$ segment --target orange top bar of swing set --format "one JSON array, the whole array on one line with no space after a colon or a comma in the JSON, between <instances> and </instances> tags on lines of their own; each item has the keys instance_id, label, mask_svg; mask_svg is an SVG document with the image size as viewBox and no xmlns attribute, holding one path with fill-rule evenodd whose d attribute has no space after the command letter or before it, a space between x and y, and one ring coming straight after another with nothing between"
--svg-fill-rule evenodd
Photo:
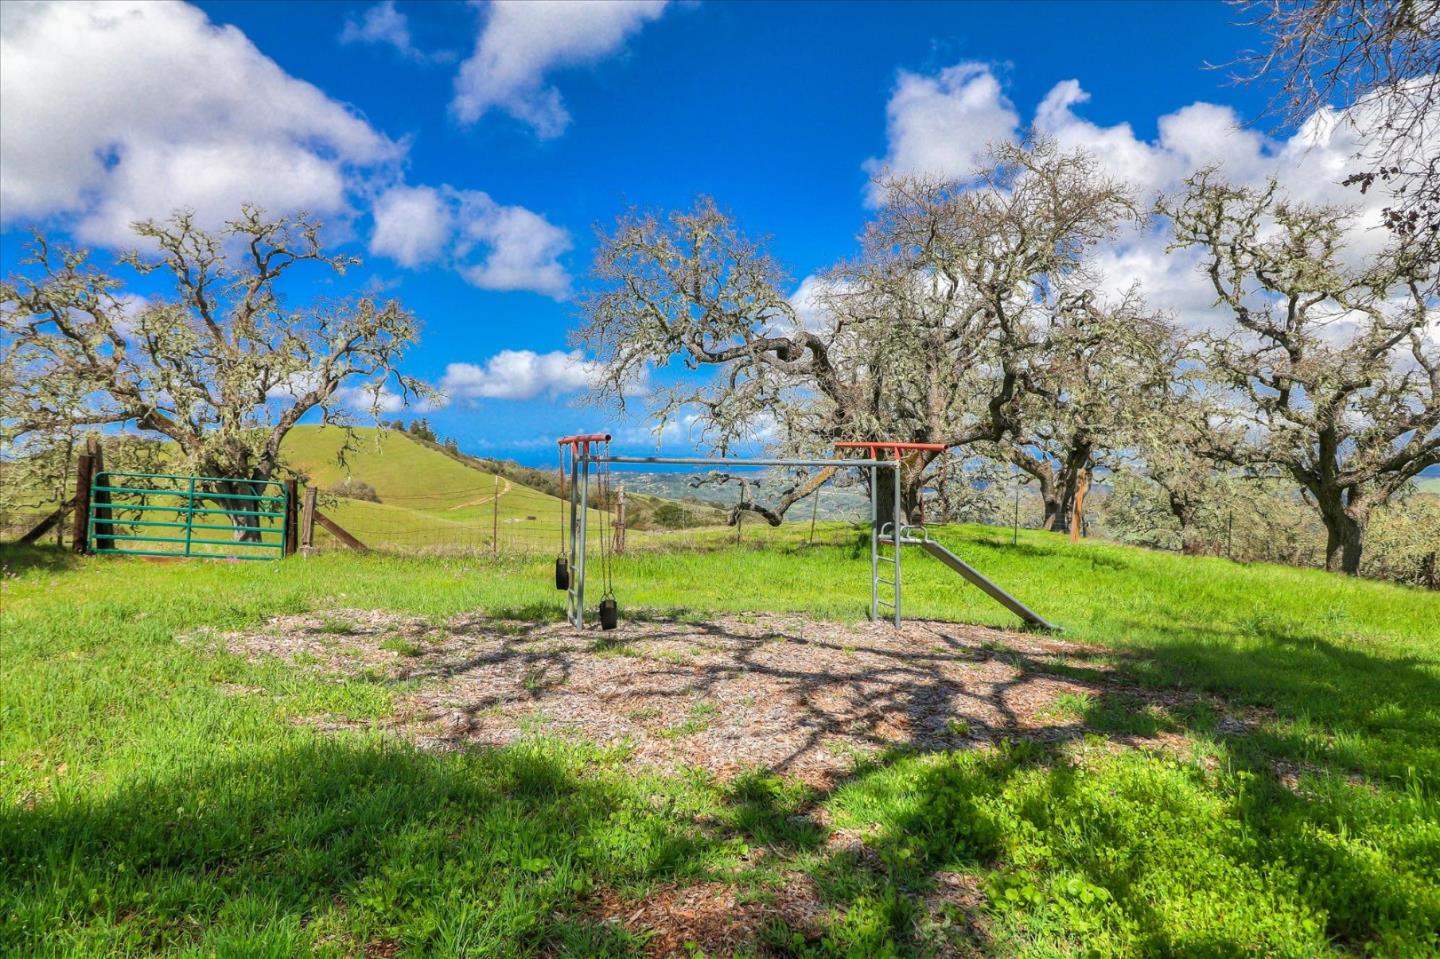
<instances>
[{"instance_id":1,"label":"orange top bar of swing set","mask_svg":"<svg viewBox=\"0 0 1440 959\"><path fill-rule=\"evenodd\" d=\"M914 450L944 452L949 447L943 443L886 442L844 441L834 443L836 449L864 449L869 451L873 459L879 459L881 450L894 450L894 455L897 462L901 457L902 450Z\"/></svg>"},{"instance_id":2,"label":"orange top bar of swing set","mask_svg":"<svg viewBox=\"0 0 1440 959\"><path fill-rule=\"evenodd\" d=\"M558 439L556 445L570 445L574 446L582 443L601 442L609 442L612 438L611 434L581 434L579 435L565 436Z\"/></svg>"}]
</instances>

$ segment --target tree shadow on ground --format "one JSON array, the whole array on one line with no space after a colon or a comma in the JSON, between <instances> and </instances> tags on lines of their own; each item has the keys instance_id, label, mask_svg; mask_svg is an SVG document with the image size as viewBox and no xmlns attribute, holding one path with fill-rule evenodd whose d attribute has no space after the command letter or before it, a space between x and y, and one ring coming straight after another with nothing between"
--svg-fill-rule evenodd
<instances>
[{"instance_id":1,"label":"tree shadow on ground","mask_svg":"<svg viewBox=\"0 0 1440 959\"><path fill-rule=\"evenodd\" d=\"M439 756L349 739L317 738L312 744L273 751L241 761L213 761L127 784L105 798L91 801L57 799L32 808L0 811L0 952L12 955L193 951L197 953L342 955L447 954L633 955L642 942L621 927L588 920L588 898L597 881L617 886L696 880L725 859L717 840L686 820L651 806L649 792L617 775L595 775L571 754L541 744L458 756Z\"/></svg>"},{"instance_id":2,"label":"tree shadow on ground","mask_svg":"<svg viewBox=\"0 0 1440 959\"><path fill-rule=\"evenodd\" d=\"M10 543L0 544L0 569L9 574L17 574L34 571L57 572L74 568L82 559L72 551L59 546Z\"/></svg>"},{"instance_id":3,"label":"tree shadow on ground","mask_svg":"<svg viewBox=\"0 0 1440 959\"><path fill-rule=\"evenodd\" d=\"M1253 935L1276 951L1318 949L1327 938L1354 947L1379 941L1409 947L1440 922L1440 897L1410 894L1434 855L1433 840L1396 840L1407 827L1429 836L1436 822L1434 723L1440 688L1424 660L1383 658L1307 636L1259 632L1245 649L1199 640L1182 631L1144 651L1103 650L996 631L934 624L930 644L894 646L872 636L815 638L798 622L739 629L731 622L654 626L642 635L596 634L575 644L547 646L538 627L452 665L454 675L501 663L526 663L554 677L544 690L559 702L589 695L588 659L626 652L628 689L670 722L689 703L726 699L727 684L762 679L786 691L788 729L761 730L757 770L723 767L727 828L759 846L804 862L838 918L817 940L773 929L756 932L773 951L862 952L1002 949L999 938L1039 924L1078 943L1097 935L1116 948L1179 955L1221 955L1243 949ZM870 804L870 827L861 838L831 831L831 808L903 779L907 797ZM844 739L870 753L854 767L815 769L806 759ZM507 693L495 691L464 708L473 715L505 705ZM1026 836L1050 851L1025 859ZM1059 711L1061 722L1034 722L1046 708ZM1048 690L1049 704L1025 701L1034 690ZM1413 705L1404 715L1386 712L1398 699ZM820 662L804 651L826 649Z\"/></svg>"}]
</instances>

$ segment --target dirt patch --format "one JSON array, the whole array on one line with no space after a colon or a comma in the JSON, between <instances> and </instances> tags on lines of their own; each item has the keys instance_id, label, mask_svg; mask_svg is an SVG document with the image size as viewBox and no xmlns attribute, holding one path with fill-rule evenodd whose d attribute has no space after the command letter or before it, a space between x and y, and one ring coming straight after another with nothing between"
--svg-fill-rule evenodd
<instances>
[{"instance_id":1,"label":"dirt patch","mask_svg":"<svg viewBox=\"0 0 1440 959\"><path fill-rule=\"evenodd\" d=\"M980 747L1010 736L1065 742L1099 726L1112 742L1166 749L1173 735L1160 720L1179 695L1125 686L1113 675L1100 648L1034 635L939 622L834 624L789 617L721 618L699 623L627 621L612 633L470 616L440 624L373 611L335 611L274 619L259 631L221 635L224 647L246 656L279 656L309 668L406 684L389 725L433 749L504 744L535 734L570 736L627 749L633 762L668 769L699 766L722 778L759 766L826 787L866 754L893 747L928 749Z\"/></svg>"},{"instance_id":2,"label":"dirt patch","mask_svg":"<svg viewBox=\"0 0 1440 959\"><path fill-rule=\"evenodd\" d=\"M916 925L917 937L934 955L952 957L978 957L993 954L992 943L984 913L986 900L978 877L942 870L933 876L934 888L920 899Z\"/></svg>"},{"instance_id":3,"label":"dirt patch","mask_svg":"<svg viewBox=\"0 0 1440 959\"><path fill-rule=\"evenodd\" d=\"M812 880L796 872L782 889L750 894L732 885L715 881L656 890L642 900L626 900L607 890L600 892L593 916L596 922L621 924L629 931L646 935L645 954L652 957L692 956L698 948L704 955L727 955L756 948L767 926L779 927L808 939L819 935L826 912Z\"/></svg>"}]
</instances>

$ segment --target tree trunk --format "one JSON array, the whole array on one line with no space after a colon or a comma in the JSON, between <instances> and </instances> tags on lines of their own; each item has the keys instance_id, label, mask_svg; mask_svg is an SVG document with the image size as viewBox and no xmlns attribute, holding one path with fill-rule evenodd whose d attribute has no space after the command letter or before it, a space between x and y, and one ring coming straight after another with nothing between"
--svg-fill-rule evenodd
<instances>
[{"instance_id":1,"label":"tree trunk","mask_svg":"<svg viewBox=\"0 0 1440 959\"><path fill-rule=\"evenodd\" d=\"M1091 443L1080 443L1060 458L1058 470L1045 458L1033 456L1020 449L1012 450L1011 461L1037 480L1044 511L1041 529L1062 532L1069 530L1080 474L1087 468L1092 448Z\"/></svg>"},{"instance_id":2,"label":"tree trunk","mask_svg":"<svg viewBox=\"0 0 1440 959\"><path fill-rule=\"evenodd\" d=\"M1356 575L1359 570L1365 529L1373 503L1365 494L1354 487L1344 489L1310 486L1310 492L1314 497L1327 531L1326 566L1327 571Z\"/></svg>"},{"instance_id":3,"label":"tree trunk","mask_svg":"<svg viewBox=\"0 0 1440 959\"><path fill-rule=\"evenodd\" d=\"M1172 514L1178 522L1182 554L1193 556L1205 553L1205 543L1194 532L1193 523L1198 506L1192 501L1166 489L1168 503Z\"/></svg>"},{"instance_id":4,"label":"tree trunk","mask_svg":"<svg viewBox=\"0 0 1440 959\"><path fill-rule=\"evenodd\" d=\"M1066 523L1058 491L1052 487L1048 489L1042 484L1040 492L1044 509L1041 528L1048 531L1057 531L1065 528Z\"/></svg>"},{"instance_id":5,"label":"tree trunk","mask_svg":"<svg viewBox=\"0 0 1440 959\"><path fill-rule=\"evenodd\" d=\"M1364 531L1368 517L1357 518L1350 511L1342 509L1333 512L1327 511L1323 515L1327 531L1326 566L1328 571L1356 575L1360 566Z\"/></svg>"},{"instance_id":6,"label":"tree trunk","mask_svg":"<svg viewBox=\"0 0 1440 959\"><path fill-rule=\"evenodd\" d=\"M1070 539L1072 543L1078 543L1082 532L1084 509L1084 500L1089 487L1089 475L1087 470L1082 467L1076 472L1077 480L1074 489L1070 520L1069 521Z\"/></svg>"},{"instance_id":7,"label":"tree trunk","mask_svg":"<svg viewBox=\"0 0 1440 959\"><path fill-rule=\"evenodd\" d=\"M215 495L209 499L225 510L236 511L225 515L234 528L233 537L237 543L256 543L261 541L260 517L256 515L262 507L260 501L234 498L238 496L259 495L264 483L248 483L244 481L226 481L218 484L218 489Z\"/></svg>"},{"instance_id":8,"label":"tree trunk","mask_svg":"<svg viewBox=\"0 0 1440 959\"><path fill-rule=\"evenodd\" d=\"M923 521L920 499L923 486L923 465L906 463L902 470L901 501L901 523L911 525L917 524ZM873 469L877 497L876 508L876 521L879 526L896 522L894 507L894 489L895 471L888 469Z\"/></svg>"}]
</instances>

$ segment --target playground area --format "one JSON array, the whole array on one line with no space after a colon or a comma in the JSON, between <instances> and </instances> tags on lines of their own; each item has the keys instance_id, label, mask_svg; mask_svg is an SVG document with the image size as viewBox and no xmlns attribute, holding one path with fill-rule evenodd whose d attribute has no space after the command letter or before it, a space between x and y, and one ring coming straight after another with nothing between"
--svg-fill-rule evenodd
<instances>
[{"instance_id":1,"label":"playground area","mask_svg":"<svg viewBox=\"0 0 1440 959\"><path fill-rule=\"evenodd\" d=\"M764 469L792 475L793 496L816 495L831 478L849 472L859 473L869 493L868 534L870 575L869 619L888 618L898 631L903 621L902 577L904 546L918 547L1020 619L1026 626L1052 633L1059 628L933 538L923 523L923 489L916 481L910 484L916 491L914 503L904 503L903 489L922 474L927 457L946 452L946 444L896 441L837 442L830 458L714 458L613 455L609 432L565 436L557 439L562 496L568 487L568 515L555 564L555 587L566 591L567 618L578 628L585 627L587 567L590 545L592 473L596 496L605 501L613 488L612 469L656 465L687 468ZM616 552L609 510L598 510L599 595L595 610L602 630L615 629L620 615L612 577Z\"/></svg>"},{"instance_id":2,"label":"playground area","mask_svg":"<svg viewBox=\"0 0 1440 959\"><path fill-rule=\"evenodd\" d=\"M1169 709L1194 709L1203 698L1146 690L1118 678L1102 648L1023 633L933 621L908 621L898 630L888 623L833 623L800 616L746 616L628 621L600 638L571 626L461 614L438 625L420 618L345 609L274 618L259 629L191 639L252 659L273 657L323 677L354 679L363 675L404 688L389 714L358 724L397 734L430 750L509 745L537 735L568 738L600 747L621 747L627 762L669 773L699 768L721 780L758 769L822 788L851 773L856 763L887 751L989 748L1007 739L1032 739L1058 748L1124 720L1117 742L1136 748L1162 748L1179 741ZM323 728L338 722L323 714L301 720ZM1243 721L1227 719L1227 728L1244 729Z\"/></svg>"}]
</instances>

